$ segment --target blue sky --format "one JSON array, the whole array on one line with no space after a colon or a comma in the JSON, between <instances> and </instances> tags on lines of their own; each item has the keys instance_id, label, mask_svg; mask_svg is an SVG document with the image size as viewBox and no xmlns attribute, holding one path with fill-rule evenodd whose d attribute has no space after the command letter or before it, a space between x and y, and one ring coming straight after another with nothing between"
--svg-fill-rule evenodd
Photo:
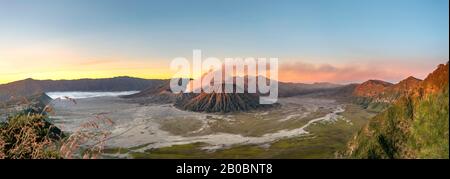
<instances>
[{"instance_id":1,"label":"blue sky","mask_svg":"<svg viewBox=\"0 0 450 179\"><path fill-rule=\"evenodd\" d=\"M43 0L39 1L27 0L0 0L0 62L8 62L13 66L14 54L2 57L1 53L13 49L45 47L60 49L68 49L77 56L71 57L72 61L81 61L89 59L106 59L119 58L123 61L127 59L157 64L166 64L175 57L182 56L190 57L193 49L201 49L205 55L221 57L250 56L279 57L284 64L311 64L320 70L320 65L346 66L357 65L368 66L389 63L393 65L384 68L402 68L405 74L379 77L393 78L388 80L399 80L408 73L422 77L437 65L448 60L449 38L448 0L256 0L212 0L167 0L163 1L139 0ZM56 63L69 60L55 57L47 63ZM33 69L23 69L20 73L24 75L33 73ZM32 57L19 57L26 60ZM65 69L63 63L60 68ZM61 58L68 56L64 54Z\"/></svg>"}]
</instances>

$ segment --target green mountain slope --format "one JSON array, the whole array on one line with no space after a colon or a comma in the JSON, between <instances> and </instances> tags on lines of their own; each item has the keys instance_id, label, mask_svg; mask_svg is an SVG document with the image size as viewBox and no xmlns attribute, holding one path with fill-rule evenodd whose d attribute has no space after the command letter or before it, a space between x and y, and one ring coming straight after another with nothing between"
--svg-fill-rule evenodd
<instances>
[{"instance_id":1,"label":"green mountain slope","mask_svg":"<svg viewBox=\"0 0 450 179\"><path fill-rule=\"evenodd\" d=\"M376 116L364 127L355 136L349 143L346 153L347 157L354 158L449 158L449 119L448 114L449 105L448 89L449 91L448 76L448 63L445 65L441 65L431 74L413 91L399 98L394 104L384 111Z\"/></svg>"}]
</instances>

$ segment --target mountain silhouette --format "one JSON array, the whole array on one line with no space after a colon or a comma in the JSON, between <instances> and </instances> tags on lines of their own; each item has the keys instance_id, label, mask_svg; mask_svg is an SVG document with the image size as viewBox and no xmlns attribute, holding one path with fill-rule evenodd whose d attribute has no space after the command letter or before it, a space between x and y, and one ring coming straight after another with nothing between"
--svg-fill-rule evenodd
<instances>
[{"instance_id":1,"label":"mountain silhouette","mask_svg":"<svg viewBox=\"0 0 450 179\"><path fill-rule=\"evenodd\" d=\"M0 85L0 101L10 100L10 98L21 97L25 97L41 93L47 92L80 91L100 91L104 92L117 91L138 91L142 90L151 86L157 86L162 84L165 80L152 80L128 77L113 77L115 78L93 79L65 80L35 80L31 78L10 83Z\"/></svg>"}]
</instances>

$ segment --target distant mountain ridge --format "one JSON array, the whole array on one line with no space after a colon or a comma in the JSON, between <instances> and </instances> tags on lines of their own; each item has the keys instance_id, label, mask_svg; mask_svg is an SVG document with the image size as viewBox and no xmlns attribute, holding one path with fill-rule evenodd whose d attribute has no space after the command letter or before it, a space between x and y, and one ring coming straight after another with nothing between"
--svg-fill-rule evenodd
<instances>
[{"instance_id":1,"label":"distant mountain ridge","mask_svg":"<svg viewBox=\"0 0 450 179\"><path fill-rule=\"evenodd\" d=\"M166 80L133 78L134 77L113 77L115 78L91 79L65 80L41 80L27 79L0 85L0 101L8 100L12 97L25 97L36 94L46 92L52 92L59 91L57 92L70 91L102 91L106 92L115 91L139 91L147 88L151 86L157 86L162 84Z\"/></svg>"},{"instance_id":2,"label":"distant mountain ridge","mask_svg":"<svg viewBox=\"0 0 450 179\"><path fill-rule=\"evenodd\" d=\"M389 96L402 94L408 92L409 92L419 85L422 80L418 79L414 77L411 76L395 84L379 80L370 80L363 83L357 86L353 94L358 97L381 98L385 98Z\"/></svg>"},{"instance_id":3,"label":"distant mountain ridge","mask_svg":"<svg viewBox=\"0 0 450 179\"><path fill-rule=\"evenodd\" d=\"M121 97L133 100L141 104L157 103L164 104L170 103L174 103L180 95L172 92L171 88L170 87L170 80L167 80L161 84L156 86L154 85L147 88L137 93L129 95L123 96Z\"/></svg>"},{"instance_id":4,"label":"distant mountain ridge","mask_svg":"<svg viewBox=\"0 0 450 179\"><path fill-rule=\"evenodd\" d=\"M171 92L169 80L156 87L150 87L138 93L122 97L129 98L141 104L156 103L170 103L175 104L176 107L185 110L201 112L225 112L244 111L256 109L262 106L266 107L270 105L259 105L259 96L258 89L256 94L243 93L239 94L233 93L224 94L218 93L211 94L201 93L202 94L195 93L175 94ZM315 83L311 84L278 82L278 97L289 97L293 96L324 92L335 92L334 95L349 96L350 93L342 89L347 88L347 85L341 85L329 83ZM258 85L258 78L248 78L248 76L243 77L234 77L234 83L239 78L244 81L243 86L235 85L234 84L233 89L240 88L247 92L250 79L255 80L256 81L250 81ZM190 80L189 83L199 83L195 80ZM268 82L269 79L264 77ZM277 81L271 80L272 83ZM182 79L186 81L190 79Z\"/></svg>"},{"instance_id":5,"label":"distant mountain ridge","mask_svg":"<svg viewBox=\"0 0 450 179\"><path fill-rule=\"evenodd\" d=\"M378 112L383 110L396 100L403 95L414 91L417 86L423 81L411 76L395 84L379 80L369 80L361 84L356 87L353 93L356 103L360 104L366 107L367 109Z\"/></svg>"},{"instance_id":6,"label":"distant mountain ridge","mask_svg":"<svg viewBox=\"0 0 450 179\"><path fill-rule=\"evenodd\" d=\"M421 79L418 79L412 76L409 76L409 77L392 86L389 89L388 87L388 92L389 92L408 93L415 89L422 81Z\"/></svg>"},{"instance_id":7,"label":"distant mountain ridge","mask_svg":"<svg viewBox=\"0 0 450 179\"><path fill-rule=\"evenodd\" d=\"M394 84L387 82L379 80L369 80L359 85L355 88L354 95L360 97L374 97L379 95L385 91L388 88L394 85Z\"/></svg>"}]
</instances>

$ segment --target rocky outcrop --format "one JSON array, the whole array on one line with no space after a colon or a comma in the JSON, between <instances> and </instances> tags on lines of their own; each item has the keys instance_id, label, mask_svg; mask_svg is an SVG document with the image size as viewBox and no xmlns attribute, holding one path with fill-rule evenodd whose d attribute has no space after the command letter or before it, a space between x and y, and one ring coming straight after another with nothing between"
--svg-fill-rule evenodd
<instances>
[{"instance_id":1,"label":"rocky outcrop","mask_svg":"<svg viewBox=\"0 0 450 179\"><path fill-rule=\"evenodd\" d=\"M13 98L7 101L3 102L0 103L0 121L4 121L9 117L18 113L26 111L28 112L41 113L44 109L51 101L52 99L44 93L39 93L34 95L23 97Z\"/></svg>"}]
</instances>

